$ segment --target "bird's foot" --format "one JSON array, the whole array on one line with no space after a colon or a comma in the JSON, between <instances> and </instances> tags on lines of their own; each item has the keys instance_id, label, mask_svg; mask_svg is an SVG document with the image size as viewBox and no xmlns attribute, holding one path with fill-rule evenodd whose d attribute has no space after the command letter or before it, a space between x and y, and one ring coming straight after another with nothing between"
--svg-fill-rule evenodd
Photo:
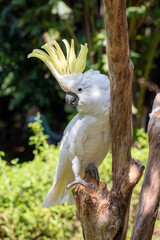
<instances>
[{"instance_id":1,"label":"bird's foot","mask_svg":"<svg viewBox=\"0 0 160 240\"><path fill-rule=\"evenodd\" d=\"M96 187L94 185L90 184L89 184L82 179L78 176L77 178L76 176L76 180L66 186L65 189L66 190L70 189L71 187L77 184L80 184L86 187L89 187L96 190L97 191Z\"/></svg>"},{"instance_id":2,"label":"bird's foot","mask_svg":"<svg viewBox=\"0 0 160 240\"><path fill-rule=\"evenodd\" d=\"M98 184L100 179L99 174L97 169L91 162L91 165L90 163L86 169L85 168L85 173L89 171L91 173L92 177L96 179Z\"/></svg>"}]
</instances>

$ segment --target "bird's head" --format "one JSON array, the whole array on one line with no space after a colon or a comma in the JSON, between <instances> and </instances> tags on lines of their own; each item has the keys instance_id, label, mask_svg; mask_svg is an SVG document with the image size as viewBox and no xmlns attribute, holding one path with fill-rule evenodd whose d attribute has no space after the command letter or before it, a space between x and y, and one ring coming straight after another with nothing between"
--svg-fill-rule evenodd
<instances>
[{"instance_id":1,"label":"bird's head","mask_svg":"<svg viewBox=\"0 0 160 240\"><path fill-rule=\"evenodd\" d=\"M84 73L81 73L84 71L86 63L86 59L88 51L87 44L81 45L81 49L79 54L77 58L75 53L74 46L74 40L71 41L71 47L67 41L68 40L63 40L66 48L67 56L66 58L59 45L56 41L53 41L53 46L50 42L41 47L47 52L37 49L33 50L33 52L27 56L30 57L36 57L41 59L45 63L52 73L57 80L62 89L66 92L66 101L71 105L77 108L78 112L83 114L84 113L92 114L101 111L99 110L105 111L104 107L109 107L110 92L109 81L107 77L98 71L93 71L92 69Z\"/></svg>"},{"instance_id":2,"label":"bird's head","mask_svg":"<svg viewBox=\"0 0 160 240\"><path fill-rule=\"evenodd\" d=\"M78 112L83 114L96 114L101 112L105 112L110 106L110 86L108 77L102 74L101 75L99 71L93 71L92 69L88 71L79 75L78 77L78 75L74 73L72 74L68 77L68 81L70 81L72 87L71 88L72 90L67 93L66 96L66 101L71 105L77 107Z\"/></svg>"}]
</instances>

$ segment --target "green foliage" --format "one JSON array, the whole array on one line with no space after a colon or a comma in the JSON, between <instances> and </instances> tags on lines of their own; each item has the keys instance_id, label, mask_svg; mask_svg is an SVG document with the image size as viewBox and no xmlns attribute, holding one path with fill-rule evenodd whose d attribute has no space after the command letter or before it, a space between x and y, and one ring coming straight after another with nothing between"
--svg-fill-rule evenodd
<instances>
[{"instance_id":1,"label":"green foliage","mask_svg":"<svg viewBox=\"0 0 160 240\"><path fill-rule=\"evenodd\" d=\"M34 134L30 139L30 144L34 145L35 149L33 150L34 156L34 160L28 163L18 164L18 159L13 159L10 166L3 160L5 156L4 152L0 151L0 182L2 183L0 186L0 199L1 203L0 208L0 239L28 239L32 240L51 239L59 240L61 239L68 240L66 239L74 240L72 239L83 240L82 236L80 224L77 218L75 206L67 206L67 203L55 206L49 209L45 208L42 208L42 202L51 186L53 181L58 160L59 147L55 147L47 144L46 137L43 133L40 120L37 117L37 122L29 124ZM141 129L135 131L135 137L138 148L132 148L132 153L133 157L140 159L145 166L148 156L147 136ZM100 175L102 181L106 181L108 187L111 188L112 184L111 179L111 154L109 153L107 157L103 162L99 168ZM130 236L133 222L133 216L138 199L142 182L142 179L134 190L131 208L131 219L129 225L128 240Z\"/></svg>"},{"instance_id":2,"label":"green foliage","mask_svg":"<svg viewBox=\"0 0 160 240\"><path fill-rule=\"evenodd\" d=\"M148 137L143 128L139 129L134 128L133 133L133 140L136 145L137 148L140 149L144 148L148 148Z\"/></svg>"},{"instance_id":3,"label":"green foliage","mask_svg":"<svg viewBox=\"0 0 160 240\"><path fill-rule=\"evenodd\" d=\"M46 135L44 135L43 130L44 130L41 123L42 123L42 120L40 120L40 114L37 114L37 116L35 119L36 121L32 123L29 123L28 127L31 128L32 132L33 132L33 136L30 136L29 141L29 145L34 145L34 149L33 151L34 157L37 161L43 159L41 160L51 161L54 155L55 149L54 145L49 145L47 141L48 136Z\"/></svg>"},{"instance_id":4,"label":"green foliage","mask_svg":"<svg viewBox=\"0 0 160 240\"><path fill-rule=\"evenodd\" d=\"M42 208L42 202L52 184L58 159L58 148L50 152L50 148L48 148L48 153L53 158L47 157L47 161L43 161L40 156L35 158L33 162L23 163L22 165L16 164L9 166L1 158L0 163L0 179L1 183L0 190L0 199L1 203L0 208L0 239L56 239L81 239L80 226L77 220L74 206L69 207L66 204L47 209Z\"/></svg>"},{"instance_id":5,"label":"green foliage","mask_svg":"<svg viewBox=\"0 0 160 240\"><path fill-rule=\"evenodd\" d=\"M129 0L129 5L127 9L127 15L129 26L129 35L130 49L131 49L130 53L131 59L135 67L133 83L134 99L134 104L138 111L138 115L134 118L136 119L135 126L140 128L142 120L144 107L148 107L148 96L150 96L151 92L154 92L153 83L160 87L157 76L157 71L155 70L157 61L160 52L158 48L160 40L160 12L159 3L156 1L150 2L152 1L142 1L144 2L139 1L134 4ZM146 98L146 93L148 95ZM146 121L147 126L147 118Z\"/></svg>"},{"instance_id":6,"label":"green foliage","mask_svg":"<svg viewBox=\"0 0 160 240\"><path fill-rule=\"evenodd\" d=\"M75 12L66 4L61 0L56 1L52 0L48 1L43 0L30 3L29 1L18 1L12 0L7 3L6 1L2 0L0 3L0 24L1 28L0 41L0 54L1 58L0 67L0 74L1 72L0 83L1 87L0 92L0 96L6 96L10 97L9 105L9 109L12 110L22 105L22 110L25 111L31 106L36 104L42 108L51 106L54 97L54 105L58 104L57 97L58 96L60 102L61 97L60 90L50 73L42 63L36 59L28 60L27 56L33 49L38 48L46 42L61 38L71 39L76 37L73 36L77 17L75 19Z\"/></svg>"},{"instance_id":7,"label":"green foliage","mask_svg":"<svg viewBox=\"0 0 160 240\"><path fill-rule=\"evenodd\" d=\"M147 8L146 6L142 5L140 6L132 6L127 8L127 12L126 13L128 18L130 18L134 16L136 14L139 19L141 17L139 16L146 14Z\"/></svg>"},{"instance_id":8,"label":"green foliage","mask_svg":"<svg viewBox=\"0 0 160 240\"><path fill-rule=\"evenodd\" d=\"M35 48L39 48L44 42L59 38L61 33L63 38L68 38L70 41L70 36L66 30L66 25L60 15L55 10L62 1L43 1L45 0L29 2L31 1L18 1L12 0L8 2L2 0L0 3L0 24L1 28L0 37L0 87L0 98L7 102L7 111L12 113L12 126L14 123L15 115L14 111L19 112L24 115L30 107L36 104L43 112L48 114L48 118L52 119L52 123L55 127L62 128L66 120L63 110L64 106L64 97L58 85L49 71L47 72L46 68L41 62L34 59L31 60L27 59L27 55ZM3 109L0 109L0 118L4 119L3 113ZM63 9L61 6L61 11L67 12L63 5ZM58 108L62 109L61 113L59 112ZM22 125L26 122L22 120ZM2 124L6 121L2 120ZM59 126L59 122L61 122L61 126ZM10 130L6 127L6 131Z\"/></svg>"}]
</instances>

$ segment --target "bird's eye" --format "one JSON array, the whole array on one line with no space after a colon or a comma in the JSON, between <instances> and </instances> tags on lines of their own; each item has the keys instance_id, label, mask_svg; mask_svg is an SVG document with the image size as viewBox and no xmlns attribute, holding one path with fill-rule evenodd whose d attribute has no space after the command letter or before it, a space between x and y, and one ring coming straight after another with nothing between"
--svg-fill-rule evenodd
<instances>
[{"instance_id":1,"label":"bird's eye","mask_svg":"<svg viewBox=\"0 0 160 240\"><path fill-rule=\"evenodd\" d=\"M82 93L83 91L83 87L82 86L78 86L76 90L77 93Z\"/></svg>"}]
</instances>

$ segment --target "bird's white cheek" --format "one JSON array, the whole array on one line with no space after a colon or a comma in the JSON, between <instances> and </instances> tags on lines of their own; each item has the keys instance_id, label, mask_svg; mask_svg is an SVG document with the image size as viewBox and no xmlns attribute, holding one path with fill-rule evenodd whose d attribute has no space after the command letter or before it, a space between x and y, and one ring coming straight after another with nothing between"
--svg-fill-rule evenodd
<instances>
[{"instance_id":1,"label":"bird's white cheek","mask_svg":"<svg viewBox=\"0 0 160 240\"><path fill-rule=\"evenodd\" d=\"M80 95L79 96L79 105L86 105L88 100L87 96L83 95L84 96Z\"/></svg>"},{"instance_id":2,"label":"bird's white cheek","mask_svg":"<svg viewBox=\"0 0 160 240\"><path fill-rule=\"evenodd\" d=\"M86 105L78 105L77 109L79 113L86 113Z\"/></svg>"},{"instance_id":3,"label":"bird's white cheek","mask_svg":"<svg viewBox=\"0 0 160 240\"><path fill-rule=\"evenodd\" d=\"M81 102L81 99L78 103L79 106L84 106L88 103L86 101L82 100Z\"/></svg>"}]
</instances>

